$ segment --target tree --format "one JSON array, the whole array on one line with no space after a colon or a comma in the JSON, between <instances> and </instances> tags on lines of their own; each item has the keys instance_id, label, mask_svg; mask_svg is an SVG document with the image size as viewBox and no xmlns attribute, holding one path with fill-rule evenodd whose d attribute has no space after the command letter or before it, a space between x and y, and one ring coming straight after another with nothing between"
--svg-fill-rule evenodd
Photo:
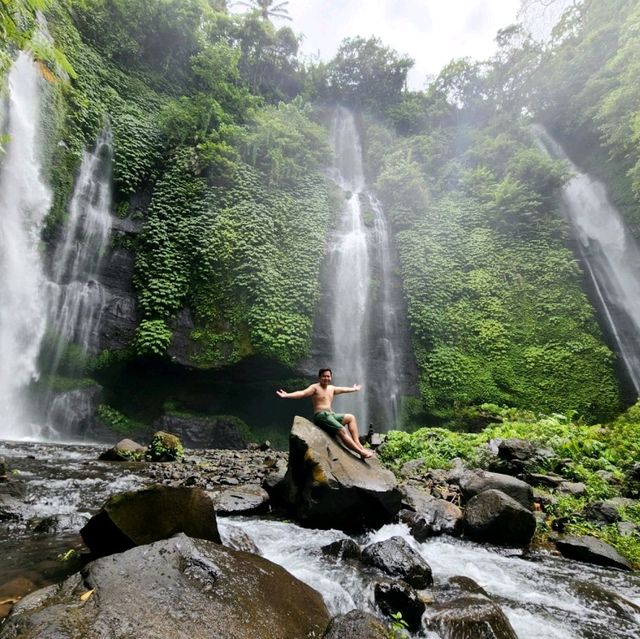
<instances>
[{"instance_id":1,"label":"tree","mask_svg":"<svg viewBox=\"0 0 640 639\"><path fill-rule=\"evenodd\" d=\"M383 45L380 39L374 37L367 39L358 37L344 39L334 59L329 63L328 78L329 87L335 98L348 104L367 107L375 111L385 111L399 102L406 84L407 73L415 62L407 56L402 56L392 49Z\"/></svg>"},{"instance_id":2,"label":"tree","mask_svg":"<svg viewBox=\"0 0 640 639\"><path fill-rule=\"evenodd\" d=\"M258 12L263 20L269 21L271 17L289 20L293 19L288 15L288 11L285 7L289 4L288 0L286 1L275 4L275 0L250 0L250 2L239 1L234 4L248 7Z\"/></svg>"}]
</instances>

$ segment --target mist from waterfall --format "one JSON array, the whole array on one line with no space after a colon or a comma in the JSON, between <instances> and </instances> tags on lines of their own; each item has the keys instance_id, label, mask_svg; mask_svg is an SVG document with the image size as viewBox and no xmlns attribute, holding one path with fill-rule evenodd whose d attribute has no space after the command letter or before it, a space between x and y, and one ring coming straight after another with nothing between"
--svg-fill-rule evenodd
<instances>
[{"instance_id":1,"label":"mist from waterfall","mask_svg":"<svg viewBox=\"0 0 640 639\"><path fill-rule=\"evenodd\" d=\"M40 235L43 221L51 205L51 192L42 179L42 169L39 155L40 95L40 77L33 61L26 53L20 53L9 72L7 96L2 107L2 132L8 136L5 145L4 154L0 159L0 296L0 438L12 439L32 436L32 428L25 404L24 389L38 375L37 360L46 320L43 266L40 248Z\"/></svg>"},{"instance_id":2,"label":"mist from waterfall","mask_svg":"<svg viewBox=\"0 0 640 639\"><path fill-rule=\"evenodd\" d=\"M397 299L393 292L391 246L388 228L381 205L366 188L362 160L362 150L353 115L345 108L337 108L332 125L332 143L336 165L330 176L345 193L345 201L336 234L331 238L325 276L323 298L326 302L327 352L321 354L329 360L317 363L333 368L335 385L348 386L362 382L364 391L339 398L336 408L339 412L353 412L357 417L361 432L365 432L371 422L377 431L397 427L401 386L400 363L403 355L397 316Z\"/></svg>"},{"instance_id":3,"label":"mist from waterfall","mask_svg":"<svg viewBox=\"0 0 640 639\"><path fill-rule=\"evenodd\" d=\"M579 252L601 309L636 393L640 395L640 252L637 242L628 231L621 215L609 200L604 185L581 172L569 159L560 145L541 126L534 126L534 134L544 150L555 158L568 161L574 176L563 189L563 199L567 216L574 230Z\"/></svg>"}]
</instances>

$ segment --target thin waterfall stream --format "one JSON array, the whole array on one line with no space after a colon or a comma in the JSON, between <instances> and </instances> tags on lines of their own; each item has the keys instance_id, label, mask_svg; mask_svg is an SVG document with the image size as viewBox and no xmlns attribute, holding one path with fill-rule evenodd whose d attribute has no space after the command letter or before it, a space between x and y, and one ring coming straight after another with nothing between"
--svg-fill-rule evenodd
<instances>
[{"instance_id":1,"label":"thin waterfall stream","mask_svg":"<svg viewBox=\"0 0 640 639\"><path fill-rule=\"evenodd\" d=\"M610 201L603 184L583 173L572 163L562 148L544 128L535 125L534 134L541 148L553 157L568 162L574 175L565 187L562 194L566 215L574 231L579 254L588 276L591 280L596 298L637 396L640 393L640 249L636 241L627 229L621 214Z\"/></svg>"}]
</instances>

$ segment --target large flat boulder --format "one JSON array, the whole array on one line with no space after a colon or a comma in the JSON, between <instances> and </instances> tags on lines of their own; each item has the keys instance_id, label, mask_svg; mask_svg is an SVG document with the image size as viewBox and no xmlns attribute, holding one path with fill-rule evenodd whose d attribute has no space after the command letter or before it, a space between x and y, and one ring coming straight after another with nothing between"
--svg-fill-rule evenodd
<instances>
[{"instance_id":1,"label":"large flat boulder","mask_svg":"<svg viewBox=\"0 0 640 639\"><path fill-rule=\"evenodd\" d=\"M221 543L212 499L200 488L156 486L144 490L124 492L110 497L99 512L91 518L81 531L84 542L97 557L125 551L137 546L168 538L181 531L191 537Z\"/></svg>"},{"instance_id":2,"label":"large flat boulder","mask_svg":"<svg viewBox=\"0 0 640 639\"><path fill-rule=\"evenodd\" d=\"M626 570L632 570L630 563L623 557L610 545L594 537L586 535L578 537L566 535L556 542L556 545L561 554L565 557L579 561Z\"/></svg>"},{"instance_id":3,"label":"large flat boulder","mask_svg":"<svg viewBox=\"0 0 640 639\"><path fill-rule=\"evenodd\" d=\"M303 639L307 637L321 637L329 621L329 616L320 594L294 577L281 567L259 556L229 549L211 542L192 539L180 533L174 537L94 561L62 583L28 595L16 605L0 631L0 638L43 639L120 639L126 637L141 639L208 639L215 637L230 639Z\"/></svg>"},{"instance_id":4,"label":"large flat boulder","mask_svg":"<svg viewBox=\"0 0 640 639\"><path fill-rule=\"evenodd\" d=\"M401 498L394 475L375 458L363 460L348 451L332 437L302 417L296 416L290 434L289 464L285 480L285 499L301 523L318 528L333 528L345 530L359 530L379 526L392 520L400 508Z\"/></svg>"},{"instance_id":5,"label":"large flat boulder","mask_svg":"<svg viewBox=\"0 0 640 639\"><path fill-rule=\"evenodd\" d=\"M533 507L533 491L531 486L525 482L509 475L486 471L476 470L462 473L459 479L459 485L463 493L465 499L469 500L481 493L488 490L497 490L508 495L513 499L520 503L524 508L531 510Z\"/></svg>"}]
</instances>

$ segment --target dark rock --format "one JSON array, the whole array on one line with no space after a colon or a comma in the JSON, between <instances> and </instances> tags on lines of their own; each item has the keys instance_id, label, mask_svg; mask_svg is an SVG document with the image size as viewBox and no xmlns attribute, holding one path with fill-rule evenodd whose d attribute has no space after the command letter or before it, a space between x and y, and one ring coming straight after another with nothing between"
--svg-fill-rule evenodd
<instances>
[{"instance_id":1,"label":"dark rock","mask_svg":"<svg viewBox=\"0 0 640 639\"><path fill-rule=\"evenodd\" d=\"M592 503L586 510L586 513L589 518L605 523L613 523L620 520L621 516L616 505L608 500Z\"/></svg>"},{"instance_id":2,"label":"dark rock","mask_svg":"<svg viewBox=\"0 0 640 639\"><path fill-rule=\"evenodd\" d=\"M515 460L526 461L532 458L536 452L536 448L534 444L527 440L512 438L514 439L509 439L501 440L497 447L498 458L508 461Z\"/></svg>"},{"instance_id":3,"label":"dark rock","mask_svg":"<svg viewBox=\"0 0 640 639\"><path fill-rule=\"evenodd\" d=\"M443 534L458 535L462 533L463 525L463 512L459 507L445 500L433 498L422 506L421 510L416 513L416 518L411 522L410 527L411 533L418 541L422 542L431 537Z\"/></svg>"},{"instance_id":4,"label":"dark rock","mask_svg":"<svg viewBox=\"0 0 640 639\"><path fill-rule=\"evenodd\" d=\"M569 494L576 497L583 496L586 492L586 485L581 482L572 482L564 481L558 485L557 490L562 493Z\"/></svg>"},{"instance_id":5,"label":"dark rock","mask_svg":"<svg viewBox=\"0 0 640 639\"><path fill-rule=\"evenodd\" d=\"M0 494L0 522L18 522L28 517L28 508L25 503L8 494Z\"/></svg>"},{"instance_id":6,"label":"dark rock","mask_svg":"<svg viewBox=\"0 0 640 639\"><path fill-rule=\"evenodd\" d=\"M170 325L172 333L172 339L167 351L170 357L176 362L182 365L189 366L193 366L193 358L198 354L198 347L191 337L195 326L190 309L185 306L176 316L172 321Z\"/></svg>"},{"instance_id":7,"label":"dark rock","mask_svg":"<svg viewBox=\"0 0 640 639\"><path fill-rule=\"evenodd\" d=\"M96 418L96 410L102 399L102 388L97 384L56 393L51 398L48 410L48 418L52 426L56 429L79 441L113 441L113 431L102 426Z\"/></svg>"},{"instance_id":8,"label":"dark rock","mask_svg":"<svg viewBox=\"0 0 640 639\"><path fill-rule=\"evenodd\" d=\"M421 628L422 622L422 616L425 610L425 604L420 598L417 592L405 582L397 581L393 582L380 582L375 584L374 589L374 596L376 603L382 612L387 616L391 618L398 613L402 614L402 618L407 624L408 629L412 632L416 632Z\"/></svg>"},{"instance_id":9,"label":"dark rock","mask_svg":"<svg viewBox=\"0 0 640 639\"><path fill-rule=\"evenodd\" d=\"M402 579L415 588L420 589L426 588L433 583L431 567L402 537L395 536L387 540L370 544L362 550L362 560L364 564L372 566L392 577Z\"/></svg>"},{"instance_id":10,"label":"dark rock","mask_svg":"<svg viewBox=\"0 0 640 639\"><path fill-rule=\"evenodd\" d=\"M267 439L266 441L265 441L259 446L259 450L263 451L263 452L271 449L271 444Z\"/></svg>"},{"instance_id":11,"label":"dark rock","mask_svg":"<svg viewBox=\"0 0 640 639\"><path fill-rule=\"evenodd\" d=\"M124 350L130 345L135 335L139 320L135 297L133 294L117 293L109 295L102 311L99 333L101 350L114 351Z\"/></svg>"},{"instance_id":12,"label":"dark rock","mask_svg":"<svg viewBox=\"0 0 640 639\"><path fill-rule=\"evenodd\" d=\"M140 491L120 493L109 498L101 510L91 518L81 531L84 542L96 556L102 556L125 551L137 545L149 544L157 540L167 538L179 532L183 532L192 537L220 542L213 504L208 495L198 488L158 486Z\"/></svg>"},{"instance_id":13,"label":"dark rock","mask_svg":"<svg viewBox=\"0 0 640 639\"><path fill-rule=\"evenodd\" d=\"M554 473L548 473L544 474L538 473L527 473L526 478L528 483L534 486L541 486L549 488L556 488L565 481L563 477Z\"/></svg>"},{"instance_id":14,"label":"dark rock","mask_svg":"<svg viewBox=\"0 0 640 639\"><path fill-rule=\"evenodd\" d=\"M402 507L417 512L421 512L433 498L430 492L427 491L422 484L418 485L412 484L401 484L399 487L402 497Z\"/></svg>"},{"instance_id":15,"label":"dark rock","mask_svg":"<svg viewBox=\"0 0 640 639\"><path fill-rule=\"evenodd\" d=\"M436 603L443 603L455 599L461 596L471 594L489 597L488 593L476 582L471 578L464 576L455 576L448 579L446 583L438 589L437 594Z\"/></svg>"},{"instance_id":16,"label":"dark rock","mask_svg":"<svg viewBox=\"0 0 640 639\"><path fill-rule=\"evenodd\" d=\"M400 476L405 478L416 477L420 477L426 469L424 459L416 459L405 463L401 468L399 472Z\"/></svg>"},{"instance_id":17,"label":"dark rock","mask_svg":"<svg viewBox=\"0 0 640 639\"><path fill-rule=\"evenodd\" d=\"M221 538L223 544L235 550L257 554L260 554L259 550L253 541L240 526L227 523L220 531Z\"/></svg>"},{"instance_id":18,"label":"dark rock","mask_svg":"<svg viewBox=\"0 0 640 639\"><path fill-rule=\"evenodd\" d=\"M62 583L28 595L16 605L3 627L3 637L19 636L23 639L63 637L70 639L135 637L139 639L157 639L164 636L173 639L209 639L213 637L241 639L271 638L296 639L322 635L330 618L320 595L279 566L257 555L235 551L213 543L180 535L95 561ZM79 598L90 590L94 593L84 602Z\"/></svg>"},{"instance_id":19,"label":"dark rock","mask_svg":"<svg viewBox=\"0 0 640 639\"><path fill-rule=\"evenodd\" d=\"M497 490L509 496L520 504L525 508L531 510L533 506L533 494L532 487L525 482L516 478L503 474L484 471L475 471L465 473L460 479L459 484L464 496L467 501L487 490Z\"/></svg>"},{"instance_id":20,"label":"dark rock","mask_svg":"<svg viewBox=\"0 0 640 639\"><path fill-rule=\"evenodd\" d=\"M209 493L217 513L227 515L233 514L238 515L242 514L246 515L263 513L268 510L269 500L269 495L264 489L257 485L251 484L247 484L234 488L229 488Z\"/></svg>"},{"instance_id":21,"label":"dark rock","mask_svg":"<svg viewBox=\"0 0 640 639\"><path fill-rule=\"evenodd\" d=\"M353 610L345 614L334 617L329 624L322 639L389 639L389 630L378 618L371 614L360 610Z\"/></svg>"},{"instance_id":22,"label":"dark rock","mask_svg":"<svg viewBox=\"0 0 640 639\"><path fill-rule=\"evenodd\" d=\"M566 536L555 542L556 546L562 555L565 557L588 563L616 568L623 570L633 570L628 561L623 557L610 545L592 536L583 536L579 537L571 536Z\"/></svg>"},{"instance_id":23,"label":"dark rock","mask_svg":"<svg viewBox=\"0 0 640 639\"><path fill-rule=\"evenodd\" d=\"M447 639L518 639L516 634L505 614L496 604L486 597L474 595L468 595L449 601L445 604L437 605L433 607L435 614L428 619L427 628L434 630L441 636Z\"/></svg>"},{"instance_id":24,"label":"dark rock","mask_svg":"<svg viewBox=\"0 0 640 639\"><path fill-rule=\"evenodd\" d=\"M184 448L178 436L164 431L157 431L153 435L147 451L147 458L152 461L161 462L169 462L181 459L184 453Z\"/></svg>"},{"instance_id":25,"label":"dark rock","mask_svg":"<svg viewBox=\"0 0 640 639\"><path fill-rule=\"evenodd\" d=\"M466 507L464 515L465 530L468 536L473 539L501 545L516 546L524 546L529 543L535 531L536 521L532 512L523 507L515 500L500 491L491 489L483 491L470 500Z\"/></svg>"},{"instance_id":26,"label":"dark rock","mask_svg":"<svg viewBox=\"0 0 640 639\"><path fill-rule=\"evenodd\" d=\"M5 478L7 477L8 471L5 459L1 457L0 458L0 477Z\"/></svg>"},{"instance_id":27,"label":"dark rock","mask_svg":"<svg viewBox=\"0 0 640 639\"><path fill-rule=\"evenodd\" d=\"M639 617L640 619L640 606L628 600L616 593L605 589L592 581L580 581L575 583L574 587L577 594L584 602L589 609L597 610L612 618L617 617L636 624Z\"/></svg>"},{"instance_id":28,"label":"dark rock","mask_svg":"<svg viewBox=\"0 0 640 639\"><path fill-rule=\"evenodd\" d=\"M632 522L628 521L620 521L616 523L617 532L622 536L630 536L634 534L638 531L638 526Z\"/></svg>"},{"instance_id":29,"label":"dark rock","mask_svg":"<svg viewBox=\"0 0 640 639\"><path fill-rule=\"evenodd\" d=\"M640 462L635 462L626 470L623 482L623 487L624 495L631 498L640 498Z\"/></svg>"},{"instance_id":30,"label":"dark rock","mask_svg":"<svg viewBox=\"0 0 640 639\"><path fill-rule=\"evenodd\" d=\"M154 423L153 427L173 433L180 437L186 447L191 448L207 448L240 450L246 448L247 442L245 434L247 427L242 420L232 416L216 416L208 417L192 416L164 415Z\"/></svg>"},{"instance_id":31,"label":"dark rock","mask_svg":"<svg viewBox=\"0 0 640 639\"><path fill-rule=\"evenodd\" d=\"M361 559L361 550L358 544L351 539L342 539L321 547L321 551L327 556L328 556L340 559Z\"/></svg>"},{"instance_id":32,"label":"dark rock","mask_svg":"<svg viewBox=\"0 0 640 639\"><path fill-rule=\"evenodd\" d=\"M295 417L290 436L289 465L286 476L286 500L302 523L319 528L336 528L344 530L359 530L379 526L392 520L400 508L400 495L394 475L375 458L364 461L345 449L332 437L302 417Z\"/></svg>"},{"instance_id":33,"label":"dark rock","mask_svg":"<svg viewBox=\"0 0 640 639\"><path fill-rule=\"evenodd\" d=\"M98 458L99 460L108 461L136 461L143 460L147 452L147 448L129 439L123 439L110 449L102 453Z\"/></svg>"}]
</instances>

